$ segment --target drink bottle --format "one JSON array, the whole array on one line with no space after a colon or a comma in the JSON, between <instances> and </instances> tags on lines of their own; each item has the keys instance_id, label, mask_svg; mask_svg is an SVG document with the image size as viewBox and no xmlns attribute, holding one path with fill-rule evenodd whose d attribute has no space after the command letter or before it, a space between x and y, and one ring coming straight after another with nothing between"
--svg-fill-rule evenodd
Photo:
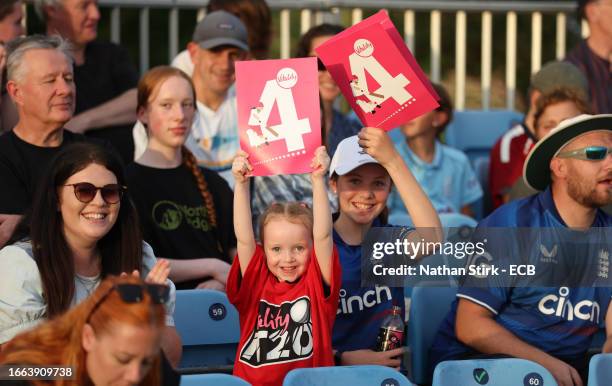
<instances>
[{"instance_id":1,"label":"drink bottle","mask_svg":"<svg viewBox=\"0 0 612 386\"><path fill-rule=\"evenodd\" d=\"M401 316L401 308L398 306L393 306L392 314L386 317L381 325L377 339L377 344L376 351L386 351L401 347L403 343L404 327L404 323Z\"/></svg>"}]
</instances>

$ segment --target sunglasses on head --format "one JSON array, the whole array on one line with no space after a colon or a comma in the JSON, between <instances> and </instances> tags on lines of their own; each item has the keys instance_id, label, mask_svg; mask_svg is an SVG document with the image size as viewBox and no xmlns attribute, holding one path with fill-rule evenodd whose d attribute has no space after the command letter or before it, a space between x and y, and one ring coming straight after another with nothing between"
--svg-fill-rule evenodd
<instances>
[{"instance_id":1,"label":"sunglasses on head","mask_svg":"<svg viewBox=\"0 0 612 386\"><path fill-rule=\"evenodd\" d=\"M113 290L117 290L121 299L124 303L131 304L143 302L145 291L149 294L152 303L157 305L166 303L169 298L170 289L167 285L159 284L136 284L124 283L122 284L117 284L110 288L110 290L99 299L90 312L90 317L99 306L109 295Z\"/></svg>"},{"instance_id":2,"label":"sunglasses on head","mask_svg":"<svg viewBox=\"0 0 612 386\"><path fill-rule=\"evenodd\" d=\"M570 151L559 153L557 156L561 158L572 158L584 160L595 161L599 161L605 159L607 155L612 154L612 148L607 147L603 146L590 146Z\"/></svg>"},{"instance_id":3,"label":"sunglasses on head","mask_svg":"<svg viewBox=\"0 0 612 386\"><path fill-rule=\"evenodd\" d=\"M91 202L95 197L98 190L100 190L102 198L107 204L117 204L121 199L123 194L127 187L117 184L108 184L102 187L97 187L89 182L80 182L82 183L68 184L63 186L73 186L75 196L80 202L87 203Z\"/></svg>"}]
</instances>

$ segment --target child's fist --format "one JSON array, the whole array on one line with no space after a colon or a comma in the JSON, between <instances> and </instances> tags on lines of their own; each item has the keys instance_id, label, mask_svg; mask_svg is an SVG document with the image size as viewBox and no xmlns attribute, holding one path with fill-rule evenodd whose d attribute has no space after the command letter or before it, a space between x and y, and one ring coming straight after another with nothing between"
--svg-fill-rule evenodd
<instances>
[{"instance_id":1,"label":"child's fist","mask_svg":"<svg viewBox=\"0 0 612 386\"><path fill-rule=\"evenodd\" d=\"M397 155L398 155L393 143L386 131L378 128L370 127L364 127L358 134L358 142L365 152L374 158L382 165L386 167L389 164L393 162Z\"/></svg>"},{"instance_id":2,"label":"child's fist","mask_svg":"<svg viewBox=\"0 0 612 386\"><path fill-rule=\"evenodd\" d=\"M315 151L315 153L310 165L313 170L312 172L312 176L319 177L324 177L328 171L330 163L330 159L327 153L325 146L319 146Z\"/></svg>"},{"instance_id":3,"label":"child's fist","mask_svg":"<svg viewBox=\"0 0 612 386\"><path fill-rule=\"evenodd\" d=\"M248 155L244 150L239 150L236 156L233 161L232 168L232 173L236 182L239 183L243 183L247 181L249 176L252 171L252 167L248 161Z\"/></svg>"}]
</instances>

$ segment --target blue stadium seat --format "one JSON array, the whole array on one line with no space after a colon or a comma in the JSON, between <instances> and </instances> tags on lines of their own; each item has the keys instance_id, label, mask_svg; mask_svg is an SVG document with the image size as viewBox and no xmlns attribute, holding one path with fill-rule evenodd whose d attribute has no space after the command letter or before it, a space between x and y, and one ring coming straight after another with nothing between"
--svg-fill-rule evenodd
<instances>
[{"instance_id":1,"label":"blue stadium seat","mask_svg":"<svg viewBox=\"0 0 612 386\"><path fill-rule=\"evenodd\" d=\"M341 385L362 386L412 386L412 383L403 375L397 371L388 367L373 365L365 365L363 366L349 366L327 367L309 368L297 369L290 371L284 379L283 386L337 386Z\"/></svg>"},{"instance_id":2,"label":"blue stadium seat","mask_svg":"<svg viewBox=\"0 0 612 386\"><path fill-rule=\"evenodd\" d=\"M453 119L446 129L445 134L445 140L448 145L464 151L473 164L476 158L489 157L490 150L499 137L506 131L517 123L522 121L523 115L517 112L508 110L493 110L489 111L474 110L458 111L454 113Z\"/></svg>"},{"instance_id":3,"label":"blue stadium seat","mask_svg":"<svg viewBox=\"0 0 612 386\"><path fill-rule=\"evenodd\" d=\"M590 361L589 368L589 373L588 386L609 386L611 382L612 378L612 354L597 354L592 357Z\"/></svg>"},{"instance_id":4,"label":"blue stadium seat","mask_svg":"<svg viewBox=\"0 0 612 386\"><path fill-rule=\"evenodd\" d=\"M456 292L456 288L443 287L415 287L412 292L407 335L410 352L410 368L411 380L419 384L423 384L429 382L428 369L428 364L429 349L442 322L450 309L450 305L455 298Z\"/></svg>"},{"instance_id":5,"label":"blue stadium seat","mask_svg":"<svg viewBox=\"0 0 612 386\"><path fill-rule=\"evenodd\" d=\"M470 227L474 227L477 225L477 221L470 217L459 213L440 213L439 216L443 228L460 228L465 226Z\"/></svg>"},{"instance_id":6,"label":"blue stadium seat","mask_svg":"<svg viewBox=\"0 0 612 386\"><path fill-rule=\"evenodd\" d=\"M537 363L522 359L512 358L505 358L503 359L488 359L453 361L448 361L442 362L436 366L434 373L432 386L474 386L478 385L513 386L533 385L534 386L557 386L557 383L549 371Z\"/></svg>"},{"instance_id":7,"label":"blue stadium seat","mask_svg":"<svg viewBox=\"0 0 612 386\"><path fill-rule=\"evenodd\" d=\"M250 384L242 379L231 375L225 374L194 374L190 375L182 375L181 377L180 386L208 386L212 385L219 386L249 386Z\"/></svg>"},{"instance_id":8,"label":"blue stadium seat","mask_svg":"<svg viewBox=\"0 0 612 386\"><path fill-rule=\"evenodd\" d=\"M179 368L204 368L203 372L216 371L226 372L231 371L235 358L240 333L238 313L234 306L230 304L225 293L213 290L178 290L176 298L175 321L178 332L182 339L183 345L183 354Z\"/></svg>"}]
</instances>

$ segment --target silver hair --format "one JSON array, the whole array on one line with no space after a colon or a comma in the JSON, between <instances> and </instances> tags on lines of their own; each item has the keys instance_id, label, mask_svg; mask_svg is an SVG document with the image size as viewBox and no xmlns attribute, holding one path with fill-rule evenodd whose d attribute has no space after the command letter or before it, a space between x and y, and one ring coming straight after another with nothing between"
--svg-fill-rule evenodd
<instances>
[{"instance_id":1,"label":"silver hair","mask_svg":"<svg viewBox=\"0 0 612 386\"><path fill-rule=\"evenodd\" d=\"M29 35L31 36L20 37L15 39L8 43L7 48L7 59L6 63L7 75L7 80L20 82L23 78L23 74L25 66L24 56L27 51L37 49L49 49L56 50L63 53L72 66L74 62L71 52L71 46L68 41L57 35L50 36L40 35Z\"/></svg>"},{"instance_id":2,"label":"silver hair","mask_svg":"<svg viewBox=\"0 0 612 386\"><path fill-rule=\"evenodd\" d=\"M63 0L32 0L35 12L42 21L46 21L46 16L44 11L44 7L47 6L57 6L61 4Z\"/></svg>"}]
</instances>

